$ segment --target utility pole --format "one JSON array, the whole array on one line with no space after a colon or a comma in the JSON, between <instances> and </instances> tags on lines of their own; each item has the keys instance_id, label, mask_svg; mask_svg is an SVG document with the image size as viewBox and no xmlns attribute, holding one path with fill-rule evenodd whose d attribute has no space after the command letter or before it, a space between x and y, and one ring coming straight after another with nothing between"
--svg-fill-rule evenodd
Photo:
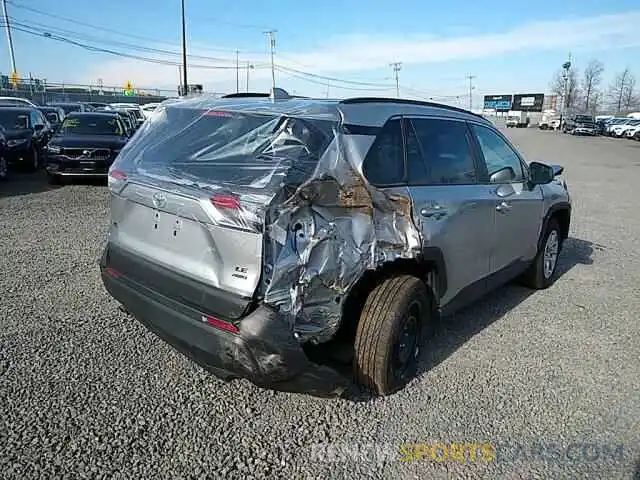
<instances>
[{"instance_id":1,"label":"utility pole","mask_svg":"<svg viewBox=\"0 0 640 480\"><path fill-rule=\"evenodd\" d=\"M563 72L563 84L561 104L560 124L560 128L562 129L567 106L568 82L571 65L571 54L569 53L568 61L562 64Z\"/></svg>"},{"instance_id":2,"label":"utility pole","mask_svg":"<svg viewBox=\"0 0 640 480\"><path fill-rule=\"evenodd\" d=\"M8 44L11 62L12 72L13 73L17 72L16 68L14 51L11 33L10 22L7 12L6 0L2 0L3 15L4 17Z\"/></svg>"},{"instance_id":3,"label":"utility pole","mask_svg":"<svg viewBox=\"0 0 640 480\"><path fill-rule=\"evenodd\" d=\"M400 72L402 66L402 62L393 62L389 64L393 69L395 78L396 86L396 91L398 99L400 97L399 78L399 70Z\"/></svg>"},{"instance_id":4,"label":"utility pole","mask_svg":"<svg viewBox=\"0 0 640 480\"><path fill-rule=\"evenodd\" d=\"M472 91L474 87L473 86L473 79L476 78L474 75L470 75L467 77L469 80L469 109L471 112L472 108Z\"/></svg>"},{"instance_id":5,"label":"utility pole","mask_svg":"<svg viewBox=\"0 0 640 480\"><path fill-rule=\"evenodd\" d=\"M330 82L331 81L327 80L327 85L326 96L327 100L329 98L330 86Z\"/></svg>"},{"instance_id":6,"label":"utility pole","mask_svg":"<svg viewBox=\"0 0 640 480\"><path fill-rule=\"evenodd\" d=\"M246 91L248 94L249 90L249 81L250 69L252 69L255 67L248 61L247 60L246 67Z\"/></svg>"},{"instance_id":7,"label":"utility pole","mask_svg":"<svg viewBox=\"0 0 640 480\"><path fill-rule=\"evenodd\" d=\"M183 62L182 71L183 95L186 95L188 90L187 67L186 41L186 31L185 8L185 1L181 0L181 4L182 8L181 10L182 20L182 52Z\"/></svg>"},{"instance_id":8,"label":"utility pole","mask_svg":"<svg viewBox=\"0 0 640 480\"><path fill-rule=\"evenodd\" d=\"M274 56L275 50L275 34L278 30L272 30L264 32L269 38L271 58L271 62L272 84L272 89L276 89L275 72Z\"/></svg>"},{"instance_id":9,"label":"utility pole","mask_svg":"<svg viewBox=\"0 0 640 480\"><path fill-rule=\"evenodd\" d=\"M236 58L236 93L239 93L239 53L238 49L235 50Z\"/></svg>"}]
</instances>

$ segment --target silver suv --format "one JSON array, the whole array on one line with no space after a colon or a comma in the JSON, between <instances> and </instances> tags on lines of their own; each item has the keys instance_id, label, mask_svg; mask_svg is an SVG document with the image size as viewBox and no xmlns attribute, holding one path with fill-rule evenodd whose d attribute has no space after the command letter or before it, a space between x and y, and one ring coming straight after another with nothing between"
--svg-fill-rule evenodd
<instances>
[{"instance_id":1,"label":"silver suv","mask_svg":"<svg viewBox=\"0 0 640 480\"><path fill-rule=\"evenodd\" d=\"M161 337L223 379L245 377L259 385L283 391L300 391L324 395L342 391L351 380L331 365L318 361L315 354L350 344L347 358L357 383L380 395L394 392L414 376L419 349L436 320L517 276L537 290L551 285L559 253L569 230L571 206L561 167L527 162L488 120L464 110L438 104L374 98L358 98L339 101L294 98L274 91L269 99L258 96L215 99L197 98L162 104L124 148L110 170L111 224L100 264L104 286L127 311Z\"/></svg>"}]
</instances>

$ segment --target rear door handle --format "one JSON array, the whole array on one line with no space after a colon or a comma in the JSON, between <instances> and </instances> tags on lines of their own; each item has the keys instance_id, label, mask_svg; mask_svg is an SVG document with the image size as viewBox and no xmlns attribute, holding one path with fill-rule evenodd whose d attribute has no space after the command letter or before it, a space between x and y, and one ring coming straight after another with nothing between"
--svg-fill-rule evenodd
<instances>
[{"instance_id":1,"label":"rear door handle","mask_svg":"<svg viewBox=\"0 0 640 480\"><path fill-rule=\"evenodd\" d=\"M496 207L496 210L501 213L505 213L509 212L512 208L511 204L508 203L503 201L504 202L500 202Z\"/></svg>"},{"instance_id":2,"label":"rear door handle","mask_svg":"<svg viewBox=\"0 0 640 480\"><path fill-rule=\"evenodd\" d=\"M434 206L430 208L422 208L420 211L421 216L428 218L432 218L439 219L447 215L447 212L439 206Z\"/></svg>"}]
</instances>

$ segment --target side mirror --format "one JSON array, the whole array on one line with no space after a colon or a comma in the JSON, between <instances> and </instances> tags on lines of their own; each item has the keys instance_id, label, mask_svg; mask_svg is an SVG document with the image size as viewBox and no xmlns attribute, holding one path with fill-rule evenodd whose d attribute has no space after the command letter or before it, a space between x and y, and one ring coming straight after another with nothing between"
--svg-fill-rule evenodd
<instances>
[{"instance_id":1,"label":"side mirror","mask_svg":"<svg viewBox=\"0 0 640 480\"><path fill-rule=\"evenodd\" d=\"M498 184L505 183L510 183L516 178L516 174L513 168L509 166L506 166L492 174L489 179L490 183L494 183Z\"/></svg>"},{"instance_id":2,"label":"side mirror","mask_svg":"<svg viewBox=\"0 0 640 480\"><path fill-rule=\"evenodd\" d=\"M529 164L530 182L533 185L542 185L550 183L554 178L555 176L553 167L542 163L536 162L532 162Z\"/></svg>"}]
</instances>

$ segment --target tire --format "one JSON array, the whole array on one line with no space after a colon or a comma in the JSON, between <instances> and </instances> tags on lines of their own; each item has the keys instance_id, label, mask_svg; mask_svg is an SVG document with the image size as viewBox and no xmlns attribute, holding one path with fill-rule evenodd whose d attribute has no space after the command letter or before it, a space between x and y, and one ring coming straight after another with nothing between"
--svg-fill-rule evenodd
<instances>
[{"instance_id":1,"label":"tire","mask_svg":"<svg viewBox=\"0 0 640 480\"><path fill-rule=\"evenodd\" d=\"M40 160L38 152L36 148L32 148L31 155L31 163L29 166L30 171L35 172L39 170L40 166Z\"/></svg>"},{"instance_id":2,"label":"tire","mask_svg":"<svg viewBox=\"0 0 640 480\"><path fill-rule=\"evenodd\" d=\"M6 158L2 157L0 157L0 181L4 181L8 180L9 175L8 170L8 164Z\"/></svg>"},{"instance_id":3,"label":"tire","mask_svg":"<svg viewBox=\"0 0 640 480\"><path fill-rule=\"evenodd\" d=\"M368 295L360 316L355 338L353 367L356 381L359 385L379 395L387 395L400 389L415 376L417 361L421 344L426 335L431 333L435 320L433 298L424 282L417 277L406 275L402 275L386 279Z\"/></svg>"},{"instance_id":4,"label":"tire","mask_svg":"<svg viewBox=\"0 0 640 480\"><path fill-rule=\"evenodd\" d=\"M522 278L524 284L529 287L535 289L545 289L554 283L559 254L562 248L562 236L559 224L556 219L551 218L544 233L543 240L536 256ZM546 265L545 256L545 252L552 254L554 249L553 245L555 242L555 258L551 259L552 255L547 257L547 261L552 261L552 265Z\"/></svg>"},{"instance_id":5,"label":"tire","mask_svg":"<svg viewBox=\"0 0 640 480\"><path fill-rule=\"evenodd\" d=\"M62 184L62 180L59 175L48 173L47 171L47 179L49 184L52 185L60 185Z\"/></svg>"}]
</instances>

